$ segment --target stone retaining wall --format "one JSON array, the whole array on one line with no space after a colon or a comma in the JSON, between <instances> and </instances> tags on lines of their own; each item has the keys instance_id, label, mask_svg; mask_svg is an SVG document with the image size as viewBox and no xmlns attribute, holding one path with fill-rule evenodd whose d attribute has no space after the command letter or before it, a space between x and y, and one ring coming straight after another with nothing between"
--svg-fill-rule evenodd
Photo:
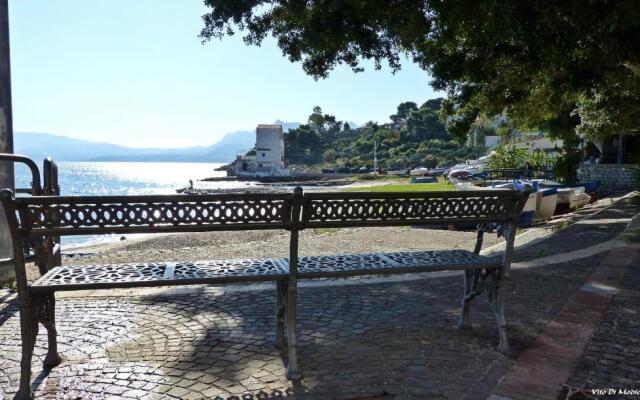
<instances>
[{"instance_id":1,"label":"stone retaining wall","mask_svg":"<svg viewBox=\"0 0 640 400\"><path fill-rule=\"evenodd\" d=\"M636 189L636 176L637 172L640 168L640 166L635 164L585 164L580 165L578 172L578 180L582 182L591 181L600 181L598 192L619 192L628 191Z\"/></svg>"},{"instance_id":2,"label":"stone retaining wall","mask_svg":"<svg viewBox=\"0 0 640 400\"><path fill-rule=\"evenodd\" d=\"M14 267L11 265L0 265L0 283L6 282L14 278L15 278L15 274Z\"/></svg>"}]
</instances>

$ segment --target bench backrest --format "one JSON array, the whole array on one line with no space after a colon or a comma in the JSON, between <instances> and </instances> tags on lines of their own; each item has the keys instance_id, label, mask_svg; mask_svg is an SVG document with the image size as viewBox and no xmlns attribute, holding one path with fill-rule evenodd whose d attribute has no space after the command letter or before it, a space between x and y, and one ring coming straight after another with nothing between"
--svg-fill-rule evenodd
<instances>
[{"instance_id":1,"label":"bench backrest","mask_svg":"<svg viewBox=\"0 0 640 400\"><path fill-rule=\"evenodd\" d=\"M3 191L2 200L7 210L15 216L13 223L20 236L54 235L58 236L119 233L185 232L276 229L290 229L301 230L307 228L415 225L472 224L513 221L520 213L523 195L513 190L484 190L464 192L436 192L346 193L342 192L304 193L298 188L293 194L229 194L195 195L109 196L38 196L13 198L10 192Z\"/></svg>"},{"instance_id":2,"label":"bench backrest","mask_svg":"<svg viewBox=\"0 0 640 400\"><path fill-rule=\"evenodd\" d=\"M420 225L450 224L456 223L469 224L512 221L519 215L521 207L518 202L522 195L513 190L479 190L463 192L343 193L305 193L304 199L301 225L306 228L338 227L389 226L421 224Z\"/></svg>"},{"instance_id":3,"label":"bench backrest","mask_svg":"<svg viewBox=\"0 0 640 400\"><path fill-rule=\"evenodd\" d=\"M188 195L116 196L39 196L8 199L12 194L3 191L2 200L15 217L13 222L21 236L55 235L59 236L118 233L187 232L225 230L291 229L292 194L234 194Z\"/></svg>"}]
</instances>

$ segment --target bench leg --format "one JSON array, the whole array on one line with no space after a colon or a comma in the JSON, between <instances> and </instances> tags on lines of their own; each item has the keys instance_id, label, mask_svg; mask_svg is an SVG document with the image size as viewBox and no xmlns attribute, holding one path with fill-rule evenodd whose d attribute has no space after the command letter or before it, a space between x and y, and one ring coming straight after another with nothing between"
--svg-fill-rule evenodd
<instances>
[{"instance_id":1,"label":"bench leg","mask_svg":"<svg viewBox=\"0 0 640 400\"><path fill-rule=\"evenodd\" d=\"M510 348L506 331L507 327L505 312L505 306L508 287L507 286L508 282L502 274L500 270L493 274L495 295L494 304L494 311L496 318L499 337L499 344L497 350L504 354L510 354Z\"/></svg>"},{"instance_id":2,"label":"bench leg","mask_svg":"<svg viewBox=\"0 0 640 400\"><path fill-rule=\"evenodd\" d=\"M60 364L61 362L61 358L58 353L57 344L57 331L55 323L55 295L53 293L42 296L42 313L40 317L40 321L47 330L48 340L48 351L43 363L45 370L48 370Z\"/></svg>"},{"instance_id":3,"label":"bench leg","mask_svg":"<svg viewBox=\"0 0 640 400\"><path fill-rule=\"evenodd\" d=\"M464 270L464 291L462 301L462 307L461 316L460 320L458 324L458 329L463 330L471 330L472 328L469 317L469 306L472 299L472 281L477 274L472 270Z\"/></svg>"},{"instance_id":4,"label":"bench leg","mask_svg":"<svg viewBox=\"0 0 640 400\"><path fill-rule=\"evenodd\" d=\"M472 270L465 270L464 274L465 282L465 286L462 304L462 311L460 321L457 327L461 330L471 330L472 327L469 316L470 305L473 299L483 292L478 286L482 271L478 269L474 269Z\"/></svg>"},{"instance_id":5,"label":"bench leg","mask_svg":"<svg viewBox=\"0 0 640 400\"><path fill-rule=\"evenodd\" d=\"M285 349L287 346L287 342L284 331L285 325L285 318L287 298L288 286L288 280L277 280L277 296L276 331L276 335L275 346L280 349Z\"/></svg>"},{"instance_id":6,"label":"bench leg","mask_svg":"<svg viewBox=\"0 0 640 400\"><path fill-rule=\"evenodd\" d=\"M286 375L287 379L295 381L302 379L302 374L298 364L297 349L296 327L297 317L297 282L289 280L287 298L287 308L286 306L287 316L288 352L289 362L287 368Z\"/></svg>"},{"instance_id":7,"label":"bench leg","mask_svg":"<svg viewBox=\"0 0 640 400\"><path fill-rule=\"evenodd\" d=\"M32 376L31 366L36 338L38 333L39 325L38 319L39 309L41 305L37 299L31 298L26 301L26 304L20 306L20 320L22 345L21 372L19 389L14 398L16 400L33 399L34 397L31 387L31 374Z\"/></svg>"}]
</instances>

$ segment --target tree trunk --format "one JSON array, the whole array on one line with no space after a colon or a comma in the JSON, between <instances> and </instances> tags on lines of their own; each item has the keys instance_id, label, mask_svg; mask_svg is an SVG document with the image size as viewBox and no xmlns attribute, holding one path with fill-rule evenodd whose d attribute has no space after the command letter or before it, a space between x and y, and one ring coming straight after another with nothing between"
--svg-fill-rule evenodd
<instances>
[{"instance_id":1,"label":"tree trunk","mask_svg":"<svg viewBox=\"0 0 640 400\"><path fill-rule=\"evenodd\" d=\"M623 161L624 151L624 134L620 131L618 138L618 147L617 164L623 164L624 160Z\"/></svg>"},{"instance_id":2,"label":"tree trunk","mask_svg":"<svg viewBox=\"0 0 640 400\"><path fill-rule=\"evenodd\" d=\"M635 64L628 61L627 61L622 64L622 65L627 68L631 70L634 74L640 77L640 64Z\"/></svg>"}]
</instances>

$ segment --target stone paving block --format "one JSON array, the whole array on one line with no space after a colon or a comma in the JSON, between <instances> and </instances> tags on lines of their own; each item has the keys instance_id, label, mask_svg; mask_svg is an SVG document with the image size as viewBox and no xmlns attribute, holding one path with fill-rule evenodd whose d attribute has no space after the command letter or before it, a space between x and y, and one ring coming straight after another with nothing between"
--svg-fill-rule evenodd
<instances>
[{"instance_id":1,"label":"stone paving block","mask_svg":"<svg viewBox=\"0 0 640 400\"><path fill-rule=\"evenodd\" d=\"M622 295L596 293L589 289L573 293L560 311L533 343L520 356L517 363L494 390L495 394L507 396L516 399L525 399L530 397L549 398L557 398L564 384L574 385L579 382L578 388L601 387L608 383L615 383L615 377L620 377L621 373L611 374L614 367L623 372L624 361L603 357L603 353L617 355L626 347L611 339L620 325L619 320L625 313L608 312ZM616 287L624 275L640 273L629 265L633 264L635 256L640 262L640 250L624 248L610 251L587 280L587 282L600 281ZM598 331L606 331L606 327L612 325L607 322L608 315L616 319L614 330L609 338L599 337ZM634 336L632 332L625 331L623 337L628 338ZM584 383L584 376L591 376L590 380Z\"/></svg>"},{"instance_id":2,"label":"stone paving block","mask_svg":"<svg viewBox=\"0 0 640 400\"><path fill-rule=\"evenodd\" d=\"M294 387L284 378L287 356L272 347L275 325L275 298L273 290L242 292L186 292L171 296L64 298L56 302L63 364L56 368L34 389L39 396L52 396L62 393L62 388L85 397L110 392L115 396L134 395L138 398L227 398L267 394L266 399L286 398L335 399L363 397L389 399L411 398L420 399L431 398L472 399L489 392L514 362L496 351L495 321L486 297L479 297L472 306L473 334L456 331L462 282L458 276L409 281L341 286L300 288L300 337L306 340L300 346L300 359L305 375L301 387ZM516 355L532 342L571 294L576 291L593 268L591 262L566 268L560 265L513 272L513 289L507 309L510 338ZM0 393L10 396L14 392L19 370L17 352L20 348L17 307L9 299L10 305L0 311L0 338L0 363L9 367L0 369ZM39 375L46 345L43 334L37 340L38 358L34 364L34 376Z\"/></svg>"}]
</instances>

